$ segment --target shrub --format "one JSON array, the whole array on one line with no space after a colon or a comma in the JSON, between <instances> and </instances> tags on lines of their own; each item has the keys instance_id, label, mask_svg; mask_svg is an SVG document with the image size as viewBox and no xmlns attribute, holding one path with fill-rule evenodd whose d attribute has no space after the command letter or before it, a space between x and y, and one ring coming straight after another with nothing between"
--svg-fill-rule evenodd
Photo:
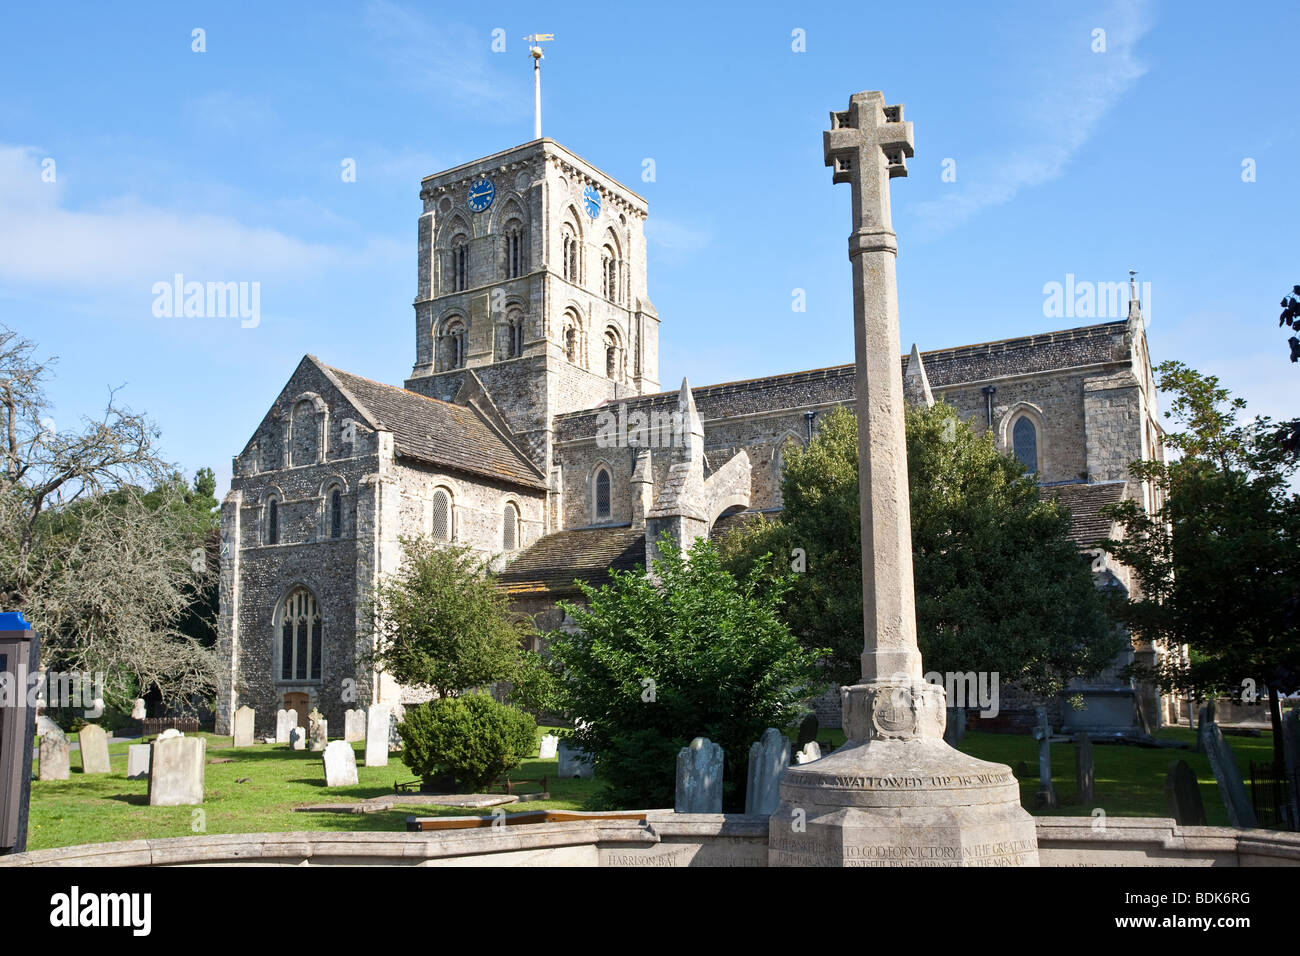
<instances>
[{"instance_id":1,"label":"shrub","mask_svg":"<svg viewBox=\"0 0 1300 956\"><path fill-rule=\"evenodd\" d=\"M470 694L459 697L438 699L408 710L398 729L404 744L402 759L428 789L439 789L448 781L473 793L484 790L504 772L518 765L520 760L531 755L536 742L536 724L532 717L485 694Z\"/></svg>"}]
</instances>

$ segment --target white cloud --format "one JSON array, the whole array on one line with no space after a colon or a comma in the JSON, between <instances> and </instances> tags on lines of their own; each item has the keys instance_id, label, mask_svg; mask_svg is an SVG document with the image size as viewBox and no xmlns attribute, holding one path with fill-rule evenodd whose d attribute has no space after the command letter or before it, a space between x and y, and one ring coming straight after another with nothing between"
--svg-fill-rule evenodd
<instances>
[{"instance_id":1,"label":"white cloud","mask_svg":"<svg viewBox=\"0 0 1300 956\"><path fill-rule=\"evenodd\" d=\"M645 221L644 230L647 244L653 247L656 254L656 261L677 261L690 256L709 246L713 238L712 230L708 225L688 224L659 217L650 217Z\"/></svg>"}]
</instances>

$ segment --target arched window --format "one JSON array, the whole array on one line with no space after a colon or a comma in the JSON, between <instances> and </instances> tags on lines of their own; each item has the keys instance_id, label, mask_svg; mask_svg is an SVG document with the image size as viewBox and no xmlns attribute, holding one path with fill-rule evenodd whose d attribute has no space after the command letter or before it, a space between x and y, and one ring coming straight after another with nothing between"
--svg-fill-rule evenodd
<instances>
[{"instance_id":1,"label":"arched window","mask_svg":"<svg viewBox=\"0 0 1300 956\"><path fill-rule=\"evenodd\" d=\"M522 356L523 317L521 312L513 308L507 315L504 326L500 329L504 339L498 346L500 358L516 358Z\"/></svg>"},{"instance_id":2,"label":"arched window","mask_svg":"<svg viewBox=\"0 0 1300 956\"><path fill-rule=\"evenodd\" d=\"M508 278L515 278L521 276L524 270L523 247L523 232L522 225L518 220L513 220L506 225L506 274Z\"/></svg>"},{"instance_id":3,"label":"arched window","mask_svg":"<svg viewBox=\"0 0 1300 956\"><path fill-rule=\"evenodd\" d=\"M611 516L611 477L608 469L601 467L596 472L594 484L594 503L595 521L608 520Z\"/></svg>"},{"instance_id":4,"label":"arched window","mask_svg":"<svg viewBox=\"0 0 1300 956\"><path fill-rule=\"evenodd\" d=\"M562 263L563 277L567 280L576 284L580 282L580 275L579 268L580 262L579 253L580 245L577 236L572 227L566 224L563 228L562 237Z\"/></svg>"},{"instance_id":5,"label":"arched window","mask_svg":"<svg viewBox=\"0 0 1300 956\"><path fill-rule=\"evenodd\" d=\"M1026 416L1022 415L1013 425L1012 436L1014 454L1030 473L1038 473L1038 457L1037 432L1033 422Z\"/></svg>"},{"instance_id":6,"label":"arched window","mask_svg":"<svg viewBox=\"0 0 1300 956\"><path fill-rule=\"evenodd\" d=\"M444 489L440 488L435 490L432 503L432 535L435 540L447 542L452 539L452 502L450 494Z\"/></svg>"},{"instance_id":7,"label":"arched window","mask_svg":"<svg viewBox=\"0 0 1300 956\"><path fill-rule=\"evenodd\" d=\"M343 517L341 489L336 487L329 494L329 516L328 521L329 537L333 539L341 538L342 533Z\"/></svg>"},{"instance_id":8,"label":"arched window","mask_svg":"<svg viewBox=\"0 0 1300 956\"><path fill-rule=\"evenodd\" d=\"M457 235L452 241L453 291L465 291L468 287L468 238L463 235Z\"/></svg>"},{"instance_id":9,"label":"arched window","mask_svg":"<svg viewBox=\"0 0 1300 956\"><path fill-rule=\"evenodd\" d=\"M458 316L444 321L437 343L437 363L439 371L458 369L464 367L466 355L466 335L464 323Z\"/></svg>"},{"instance_id":10,"label":"arched window","mask_svg":"<svg viewBox=\"0 0 1300 956\"><path fill-rule=\"evenodd\" d=\"M277 678L282 681L320 680L322 673L323 625L316 598L309 590L300 587L292 591L282 603L278 616L279 650L279 664Z\"/></svg>"},{"instance_id":11,"label":"arched window","mask_svg":"<svg viewBox=\"0 0 1300 956\"><path fill-rule=\"evenodd\" d=\"M514 552L518 546L518 534L519 514L517 509L513 503L508 503L504 506L503 519L502 548L506 552Z\"/></svg>"},{"instance_id":12,"label":"arched window","mask_svg":"<svg viewBox=\"0 0 1300 956\"><path fill-rule=\"evenodd\" d=\"M279 543L279 500L273 497L268 500L266 507L265 543L273 545Z\"/></svg>"},{"instance_id":13,"label":"arched window","mask_svg":"<svg viewBox=\"0 0 1300 956\"><path fill-rule=\"evenodd\" d=\"M611 302L617 302L617 261L612 247L606 246L602 248L602 295Z\"/></svg>"},{"instance_id":14,"label":"arched window","mask_svg":"<svg viewBox=\"0 0 1300 956\"><path fill-rule=\"evenodd\" d=\"M621 380L623 359L620 339L616 330L612 328L607 328L604 338L605 360L605 373L607 378L615 380Z\"/></svg>"}]
</instances>

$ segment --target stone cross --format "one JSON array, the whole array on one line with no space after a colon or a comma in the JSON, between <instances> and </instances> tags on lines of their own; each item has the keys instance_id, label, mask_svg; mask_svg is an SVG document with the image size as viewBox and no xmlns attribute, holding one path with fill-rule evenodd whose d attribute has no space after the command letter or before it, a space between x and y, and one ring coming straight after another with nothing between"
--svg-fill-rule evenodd
<instances>
[{"instance_id":1,"label":"stone cross","mask_svg":"<svg viewBox=\"0 0 1300 956\"><path fill-rule=\"evenodd\" d=\"M863 684L904 676L920 680L922 671L916 635L908 482L895 263L898 248L890 211L889 179L906 175L905 159L913 154L912 123L903 121L903 106L886 106L881 91L853 94L847 111L831 113L831 129L824 133L824 162L833 169L833 183L851 183L854 232L849 239L849 255L853 268L864 614Z\"/></svg>"}]
</instances>

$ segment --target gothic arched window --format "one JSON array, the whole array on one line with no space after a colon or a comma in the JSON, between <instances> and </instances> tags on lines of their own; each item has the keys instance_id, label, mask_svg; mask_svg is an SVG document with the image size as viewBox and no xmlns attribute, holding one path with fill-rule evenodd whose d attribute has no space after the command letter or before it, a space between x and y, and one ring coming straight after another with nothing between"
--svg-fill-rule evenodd
<instances>
[{"instance_id":1,"label":"gothic arched window","mask_svg":"<svg viewBox=\"0 0 1300 956\"><path fill-rule=\"evenodd\" d=\"M316 598L308 589L299 587L292 591L282 602L278 615L279 663L277 679L283 681L319 681L322 675L323 624Z\"/></svg>"},{"instance_id":2,"label":"gothic arched window","mask_svg":"<svg viewBox=\"0 0 1300 956\"><path fill-rule=\"evenodd\" d=\"M579 252L580 246L577 235L571 226L566 224L563 228L562 237L562 263L563 277L567 280L576 284L580 282L580 257Z\"/></svg>"},{"instance_id":3,"label":"gothic arched window","mask_svg":"<svg viewBox=\"0 0 1300 956\"><path fill-rule=\"evenodd\" d=\"M266 511L265 544L279 544L279 500L273 497L267 502Z\"/></svg>"},{"instance_id":4,"label":"gothic arched window","mask_svg":"<svg viewBox=\"0 0 1300 956\"><path fill-rule=\"evenodd\" d=\"M342 504L342 491L336 487L329 494L329 538L334 539L340 538L342 534L343 517Z\"/></svg>"},{"instance_id":5,"label":"gothic arched window","mask_svg":"<svg viewBox=\"0 0 1300 956\"><path fill-rule=\"evenodd\" d=\"M1038 473L1038 450L1037 429L1029 417L1022 415L1014 424L1012 431L1012 439L1014 454L1030 473Z\"/></svg>"},{"instance_id":6,"label":"gothic arched window","mask_svg":"<svg viewBox=\"0 0 1300 956\"><path fill-rule=\"evenodd\" d=\"M504 506L503 517L502 550L506 552L511 552L516 550L518 546L518 537L519 515L518 510L513 503L508 503Z\"/></svg>"},{"instance_id":7,"label":"gothic arched window","mask_svg":"<svg viewBox=\"0 0 1300 956\"><path fill-rule=\"evenodd\" d=\"M468 287L468 238L463 235L457 235L452 242L453 291L465 291Z\"/></svg>"},{"instance_id":8,"label":"gothic arched window","mask_svg":"<svg viewBox=\"0 0 1300 956\"><path fill-rule=\"evenodd\" d=\"M513 220L506 225L506 272L507 278L515 278L521 276L524 270L523 243L523 232L522 225L518 220Z\"/></svg>"},{"instance_id":9,"label":"gothic arched window","mask_svg":"<svg viewBox=\"0 0 1300 956\"><path fill-rule=\"evenodd\" d=\"M602 295L611 302L618 302L617 290L618 284L617 276L618 270L616 257L612 248L608 245L602 248Z\"/></svg>"},{"instance_id":10,"label":"gothic arched window","mask_svg":"<svg viewBox=\"0 0 1300 956\"><path fill-rule=\"evenodd\" d=\"M605 359L605 373L607 378L615 380L622 380L622 350L619 336L615 329L610 328L605 331L604 339Z\"/></svg>"},{"instance_id":11,"label":"gothic arched window","mask_svg":"<svg viewBox=\"0 0 1300 956\"><path fill-rule=\"evenodd\" d=\"M440 488L435 490L432 503L432 535L435 540L446 542L451 540L453 531L452 522L452 500L449 492L445 489Z\"/></svg>"},{"instance_id":12,"label":"gothic arched window","mask_svg":"<svg viewBox=\"0 0 1300 956\"><path fill-rule=\"evenodd\" d=\"M601 467L596 472L594 484L594 507L595 521L608 520L611 516L611 476L607 468Z\"/></svg>"}]
</instances>

